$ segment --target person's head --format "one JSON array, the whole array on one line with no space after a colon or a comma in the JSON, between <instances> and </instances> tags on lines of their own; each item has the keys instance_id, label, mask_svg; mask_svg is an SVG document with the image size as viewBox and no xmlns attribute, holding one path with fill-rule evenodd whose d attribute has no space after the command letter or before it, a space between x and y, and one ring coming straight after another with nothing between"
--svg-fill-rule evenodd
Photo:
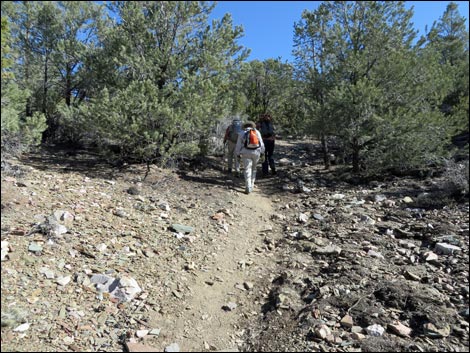
<instances>
[{"instance_id":1,"label":"person's head","mask_svg":"<svg viewBox=\"0 0 470 353\"><path fill-rule=\"evenodd\" d=\"M256 128L256 124L252 121L248 121L244 123L243 126L244 129L250 128L254 128L252 129Z\"/></svg>"},{"instance_id":2,"label":"person's head","mask_svg":"<svg viewBox=\"0 0 470 353\"><path fill-rule=\"evenodd\" d=\"M261 119L263 121L270 121L272 120L272 116L268 113L264 113L266 114L262 114Z\"/></svg>"}]
</instances>

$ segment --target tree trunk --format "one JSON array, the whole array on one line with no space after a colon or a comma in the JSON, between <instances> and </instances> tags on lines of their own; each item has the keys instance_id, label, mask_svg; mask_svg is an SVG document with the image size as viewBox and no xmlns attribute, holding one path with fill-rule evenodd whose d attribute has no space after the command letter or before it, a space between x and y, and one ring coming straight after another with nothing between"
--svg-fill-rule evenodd
<instances>
[{"instance_id":1,"label":"tree trunk","mask_svg":"<svg viewBox=\"0 0 470 353\"><path fill-rule=\"evenodd\" d=\"M354 139L353 145L352 148L353 152L352 154L352 158L353 172L355 173L359 173L360 169L360 147L357 141L357 139Z\"/></svg>"},{"instance_id":2,"label":"tree trunk","mask_svg":"<svg viewBox=\"0 0 470 353\"><path fill-rule=\"evenodd\" d=\"M65 97L65 101L67 106L69 107L71 104L71 99L72 91L71 84L72 86L71 79L71 71L68 67L67 69L66 78Z\"/></svg>"},{"instance_id":3,"label":"tree trunk","mask_svg":"<svg viewBox=\"0 0 470 353\"><path fill-rule=\"evenodd\" d=\"M331 164L330 161L330 156L329 152L327 139L325 135L325 134L322 133L321 136L321 140L322 148L324 163L324 167L327 171L329 169Z\"/></svg>"},{"instance_id":4,"label":"tree trunk","mask_svg":"<svg viewBox=\"0 0 470 353\"><path fill-rule=\"evenodd\" d=\"M43 97L42 114L43 112L46 116L47 118L46 110L47 112L47 102L48 86L47 88L48 80L48 56L46 53L44 69L44 74L43 93Z\"/></svg>"}]
</instances>

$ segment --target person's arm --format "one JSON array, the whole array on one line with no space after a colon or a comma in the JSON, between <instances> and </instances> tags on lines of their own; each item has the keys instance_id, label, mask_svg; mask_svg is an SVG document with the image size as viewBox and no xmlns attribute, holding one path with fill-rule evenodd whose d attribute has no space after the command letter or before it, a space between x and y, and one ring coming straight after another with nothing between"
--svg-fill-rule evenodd
<instances>
[{"instance_id":1,"label":"person's arm","mask_svg":"<svg viewBox=\"0 0 470 353\"><path fill-rule=\"evenodd\" d=\"M242 147L242 142L244 134L244 132L240 132L238 135L237 144L236 142L235 151L235 155L238 156L240 155Z\"/></svg>"},{"instance_id":2,"label":"person's arm","mask_svg":"<svg viewBox=\"0 0 470 353\"><path fill-rule=\"evenodd\" d=\"M260 152L262 155L265 151L265 147L264 142L262 138L261 134L258 130L256 131L260 142Z\"/></svg>"},{"instance_id":3,"label":"person's arm","mask_svg":"<svg viewBox=\"0 0 470 353\"><path fill-rule=\"evenodd\" d=\"M227 142L229 135L229 128L231 127L227 127L224 138L223 143L225 144Z\"/></svg>"}]
</instances>

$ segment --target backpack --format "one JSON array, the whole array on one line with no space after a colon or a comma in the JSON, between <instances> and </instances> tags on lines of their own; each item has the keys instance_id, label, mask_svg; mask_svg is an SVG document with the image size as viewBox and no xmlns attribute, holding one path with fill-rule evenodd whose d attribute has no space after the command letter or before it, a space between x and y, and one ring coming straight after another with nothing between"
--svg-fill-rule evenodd
<instances>
[{"instance_id":1,"label":"backpack","mask_svg":"<svg viewBox=\"0 0 470 353\"><path fill-rule=\"evenodd\" d=\"M241 121L234 121L229 128L229 133L228 138L231 142L236 143L238 139L238 134L242 132L241 123Z\"/></svg>"},{"instance_id":2,"label":"backpack","mask_svg":"<svg viewBox=\"0 0 470 353\"><path fill-rule=\"evenodd\" d=\"M262 121L260 127L260 132L263 138L267 138L273 136L274 134L274 130L272 122L268 121Z\"/></svg>"},{"instance_id":3,"label":"backpack","mask_svg":"<svg viewBox=\"0 0 470 353\"><path fill-rule=\"evenodd\" d=\"M257 134L255 129L249 129L249 130L245 132L244 139L244 147L248 149L257 149L261 147L261 145Z\"/></svg>"}]
</instances>

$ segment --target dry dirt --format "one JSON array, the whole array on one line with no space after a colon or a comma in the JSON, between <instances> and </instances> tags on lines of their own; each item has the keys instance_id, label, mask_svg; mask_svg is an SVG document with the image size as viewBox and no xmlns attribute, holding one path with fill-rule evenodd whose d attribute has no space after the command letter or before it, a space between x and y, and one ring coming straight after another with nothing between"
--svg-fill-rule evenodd
<instances>
[{"instance_id":1,"label":"dry dirt","mask_svg":"<svg viewBox=\"0 0 470 353\"><path fill-rule=\"evenodd\" d=\"M280 140L276 148L279 176L258 180L254 193L245 196L242 180L226 175L221 157L213 157L199 165L186 165L177 171L153 167L144 182L145 166L133 165L120 169L113 168L89 152L51 149L32 154L21 160L10 160L7 170L2 170L2 243L7 242L8 254L1 268L2 351L173 351L175 342L181 351L468 351L468 201L437 209L424 211L402 202L404 195L416 197L436 185L430 180L401 179L383 180L364 186L339 182L328 172L324 172L311 142L299 141L290 143ZM101 301L95 288L83 279L94 274L135 278L142 291L130 301L120 302L105 294ZM57 211L68 211L74 217L65 234L55 236L43 231L32 232L43 219ZM442 237L450 234L459 246L459 253L441 256L431 265L423 258ZM402 338L386 326L399 320L414 331ZM357 337L339 321L348 313L364 337ZM379 323L387 330L381 338L366 335L365 328ZM328 339L315 333L319 325L326 325L334 332ZM389 208L369 199L378 193L392 201ZM172 228L173 223L193 227L189 234L178 234ZM342 253L324 254L319 252L326 245L341 246ZM366 203L349 204L333 197L340 194ZM422 329L431 322L443 336ZM71 281L63 285L56 283L59 278L69 276ZM42 251L28 250L32 243L40 244ZM298 221L299 213L307 214L308 222ZM30 324L23 332L14 330L25 323ZM48 279L44 270L54 273ZM303 185L311 190L298 191ZM373 218L373 224L363 224Z\"/></svg>"},{"instance_id":2,"label":"dry dirt","mask_svg":"<svg viewBox=\"0 0 470 353\"><path fill-rule=\"evenodd\" d=\"M199 351L237 348L244 331L243 322L258 314L260 303L252 299L275 263L271 256L264 256L261 249L265 232L274 233L269 218L273 212L271 198L258 191L245 196L242 180L224 174L221 157L212 159L203 170L188 169L180 173L154 167L144 183L145 167L132 165L121 172L113 169L92 155L52 149L12 163L13 174L2 176L2 239L9 242L8 259L2 263L2 317L14 307L25 313L15 325L24 322L32 324L24 333L13 332L14 327L2 327L2 351L47 351L121 351L138 329L160 329L159 335L149 335L137 341L162 351L168 344L177 343L182 351ZM129 303L114 304L106 297L101 302L92 288L81 286L73 280L88 271L115 275L127 275L136 279L145 294ZM75 219L67 234L49 240L47 235L39 233L28 234L42 214L49 215L58 210L65 210L74 215ZM39 272L45 266L58 273L72 276L71 283L61 286ZM193 227L192 238L177 239L169 227L174 222ZM45 249L39 253L28 252L29 244L34 241L42 245ZM222 308L230 302L237 304L231 312ZM268 180L259 182L257 190L267 187ZM168 204L168 212L159 208L161 202ZM124 210L125 217L116 216L116 210ZM97 249L99 244L108 245L104 252ZM218 220L212 217L218 214L222 218Z\"/></svg>"}]
</instances>

